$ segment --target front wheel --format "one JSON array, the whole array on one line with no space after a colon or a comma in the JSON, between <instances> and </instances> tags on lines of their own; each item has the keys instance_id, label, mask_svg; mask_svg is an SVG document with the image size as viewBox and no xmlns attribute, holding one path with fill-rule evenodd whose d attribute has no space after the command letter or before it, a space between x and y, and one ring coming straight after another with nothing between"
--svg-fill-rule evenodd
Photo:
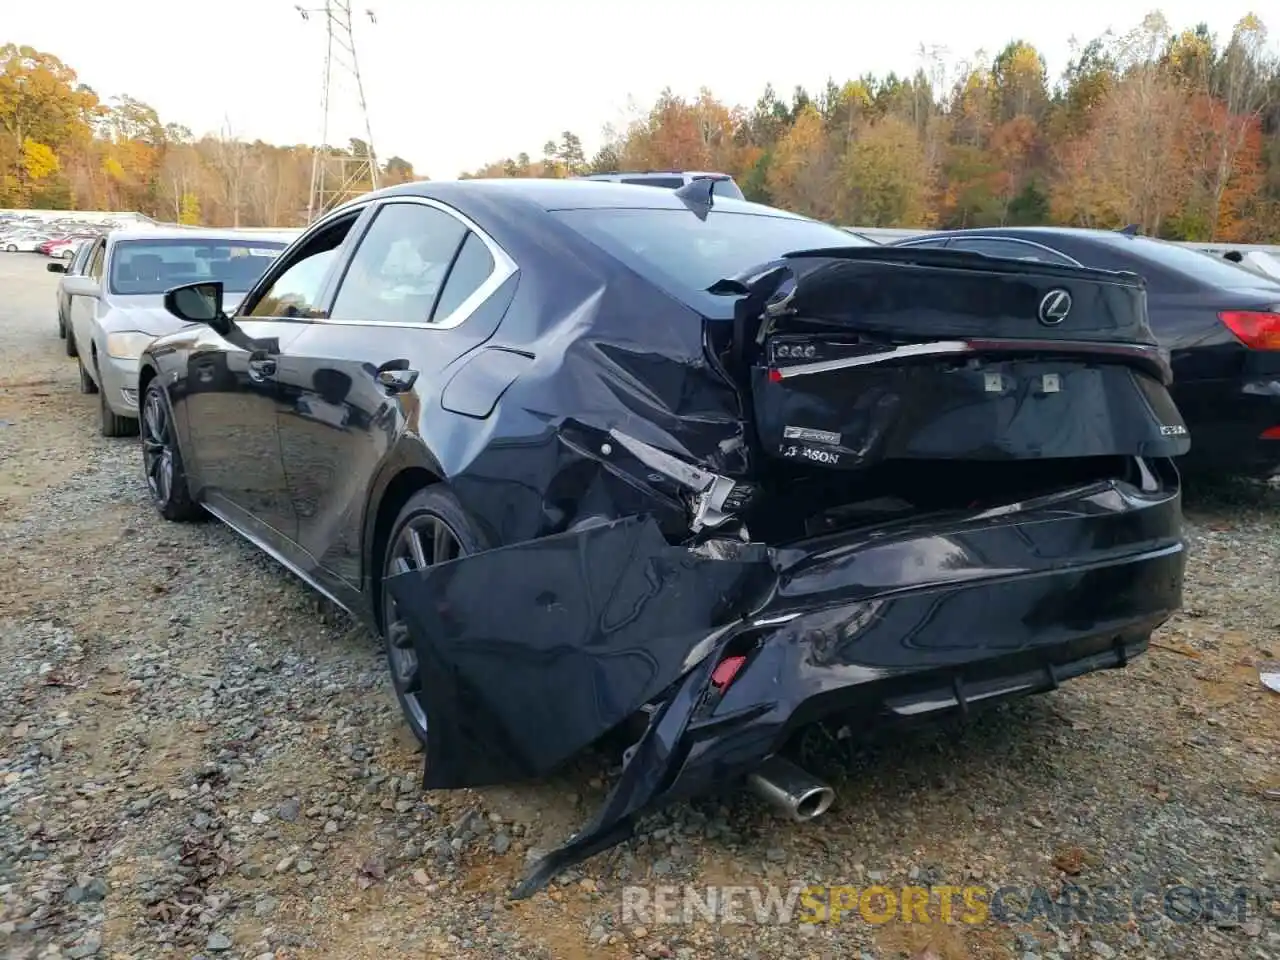
<instances>
[{"instance_id":1,"label":"front wheel","mask_svg":"<svg viewBox=\"0 0 1280 960\"><path fill-rule=\"evenodd\" d=\"M192 499L186 477L184 465L173 425L172 409L164 388L156 379L148 385L143 400L139 424L145 476L152 504L167 521L186 522L204 518L204 512Z\"/></svg>"},{"instance_id":2,"label":"front wheel","mask_svg":"<svg viewBox=\"0 0 1280 960\"><path fill-rule=\"evenodd\" d=\"M10 253L15 253L19 250L16 245L11 243L6 246L6 251Z\"/></svg>"},{"instance_id":3,"label":"front wheel","mask_svg":"<svg viewBox=\"0 0 1280 960\"><path fill-rule=\"evenodd\" d=\"M425 746L428 734L426 702L422 687L417 654L409 629L385 583L393 576L478 552L482 549L480 537L456 498L445 488L435 485L415 493L401 510L391 530L382 564L381 608L383 632L394 691L413 734Z\"/></svg>"},{"instance_id":4,"label":"front wheel","mask_svg":"<svg viewBox=\"0 0 1280 960\"><path fill-rule=\"evenodd\" d=\"M99 390L100 406L100 431L102 436L112 438L128 437L137 435L139 431L139 423L136 419L116 414L110 407L107 400L107 394L105 390Z\"/></svg>"}]
</instances>

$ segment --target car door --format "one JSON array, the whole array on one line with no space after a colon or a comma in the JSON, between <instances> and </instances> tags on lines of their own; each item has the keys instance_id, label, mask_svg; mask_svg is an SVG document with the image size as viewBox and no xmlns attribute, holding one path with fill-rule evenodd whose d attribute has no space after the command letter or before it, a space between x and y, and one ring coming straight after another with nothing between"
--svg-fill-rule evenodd
<instances>
[{"instance_id":1,"label":"car door","mask_svg":"<svg viewBox=\"0 0 1280 960\"><path fill-rule=\"evenodd\" d=\"M406 197L384 200L372 211L335 291L330 309L290 343L281 365L281 437L285 469L298 521L299 544L324 572L358 588L362 576L361 529L367 497L376 473L406 431L422 434L422 412L439 407L444 372L453 361L492 336L515 287L495 295L517 268L504 251L472 222L445 205L423 198Z\"/></svg>"},{"instance_id":2,"label":"car door","mask_svg":"<svg viewBox=\"0 0 1280 960\"><path fill-rule=\"evenodd\" d=\"M68 313L70 322L69 329L78 351L82 345L87 356L92 340L92 326L101 294L107 241L103 238L96 241L90 254L84 278L70 278L67 282L70 304Z\"/></svg>"},{"instance_id":3,"label":"car door","mask_svg":"<svg viewBox=\"0 0 1280 960\"><path fill-rule=\"evenodd\" d=\"M188 356L183 403L190 446L191 469L198 478L201 499L241 530L290 555L298 522L285 480L278 430L278 366L283 348L304 330L303 321L318 313L343 241L355 216L336 221L326 221L281 255L244 299L233 318L233 327L225 338L210 328L202 329Z\"/></svg>"}]
</instances>

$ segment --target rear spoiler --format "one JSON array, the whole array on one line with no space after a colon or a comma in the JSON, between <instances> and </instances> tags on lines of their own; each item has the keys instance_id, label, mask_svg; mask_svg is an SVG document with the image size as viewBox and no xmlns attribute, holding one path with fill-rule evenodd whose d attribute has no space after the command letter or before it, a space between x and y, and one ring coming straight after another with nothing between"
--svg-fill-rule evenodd
<instances>
[{"instance_id":1,"label":"rear spoiler","mask_svg":"<svg viewBox=\"0 0 1280 960\"><path fill-rule=\"evenodd\" d=\"M1080 266L1007 258L997 258L971 251L918 247L880 246L852 246L791 251L781 256L782 261L811 257L928 266L991 272L995 260L1001 273L1056 277L1145 286L1145 282L1139 274L1129 271L1112 271ZM714 284L710 292L728 292L721 284L740 277Z\"/></svg>"}]
</instances>

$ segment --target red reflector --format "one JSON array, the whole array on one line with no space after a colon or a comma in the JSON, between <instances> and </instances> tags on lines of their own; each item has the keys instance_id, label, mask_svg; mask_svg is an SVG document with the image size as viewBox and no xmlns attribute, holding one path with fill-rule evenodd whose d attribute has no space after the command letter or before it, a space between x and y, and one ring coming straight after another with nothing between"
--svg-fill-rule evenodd
<instances>
[{"instance_id":1,"label":"red reflector","mask_svg":"<svg viewBox=\"0 0 1280 960\"><path fill-rule=\"evenodd\" d=\"M768 372L768 378L770 383L776 383L781 382L783 378L780 370L776 369L770 369Z\"/></svg>"},{"instance_id":2,"label":"red reflector","mask_svg":"<svg viewBox=\"0 0 1280 960\"><path fill-rule=\"evenodd\" d=\"M746 661L746 657L740 655L726 658L718 664L711 676L711 684L721 691L727 688Z\"/></svg>"},{"instance_id":3,"label":"red reflector","mask_svg":"<svg viewBox=\"0 0 1280 960\"><path fill-rule=\"evenodd\" d=\"M1218 314L1221 320L1241 342L1252 349L1263 350L1280 350L1280 313L1255 311L1226 311Z\"/></svg>"},{"instance_id":4,"label":"red reflector","mask_svg":"<svg viewBox=\"0 0 1280 960\"><path fill-rule=\"evenodd\" d=\"M1280 426L1275 426L1263 431L1260 436L1260 439L1275 440L1280 440Z\"/></svg>"}]
</instances>

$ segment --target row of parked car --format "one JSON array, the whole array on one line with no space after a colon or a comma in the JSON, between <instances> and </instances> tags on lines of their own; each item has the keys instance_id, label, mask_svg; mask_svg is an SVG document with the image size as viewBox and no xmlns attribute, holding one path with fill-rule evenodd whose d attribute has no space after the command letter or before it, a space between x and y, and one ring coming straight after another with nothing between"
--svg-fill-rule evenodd
<instances>
[{"instance_id":1,"label":"row of parked car","mask_svg":"<svg viewBox=\"0 0 1280 960\"><path fill-rule=\"evenodd\" d=\"M81 242L99 237L121 224L116 221L89 221L73 216L50 218L18 213L0 213L0 251L10 253L33 252L68 260L74 257L75 250Z\"/></svg>"},{"instance_id":2,"label":"row of parked car","mask_svg":"<svg viewBox=\"0 0 1280 960\"><path fill-rule=\"evenodd\" d=\"M531 868L517 896L627 836L635 819L656 806L742 779L793 820L812 820L831 806L834 788L784 757L791 736L815 721L837 725L968 710L1132 661L1180 604L1184 561L1179 464L1202 441L1236 466L1262 469L1280 436L1280 288L1232 264L1140 237L1084 231L950 233L881 246L827 224L739 199L721 177L701 175L665 187L581 180L418 181L370 193L324 215L295 238L180 230L113 233L73 260L59 290L58 320L87 392L99 394L104 434L141 433L139 456L153 506L171 522L216 517L384 637L394 692L424 749L428 789L471 787L547 775L593 744L619 753L620 771L592 824Z\"/></svg>"}]
</instances>

